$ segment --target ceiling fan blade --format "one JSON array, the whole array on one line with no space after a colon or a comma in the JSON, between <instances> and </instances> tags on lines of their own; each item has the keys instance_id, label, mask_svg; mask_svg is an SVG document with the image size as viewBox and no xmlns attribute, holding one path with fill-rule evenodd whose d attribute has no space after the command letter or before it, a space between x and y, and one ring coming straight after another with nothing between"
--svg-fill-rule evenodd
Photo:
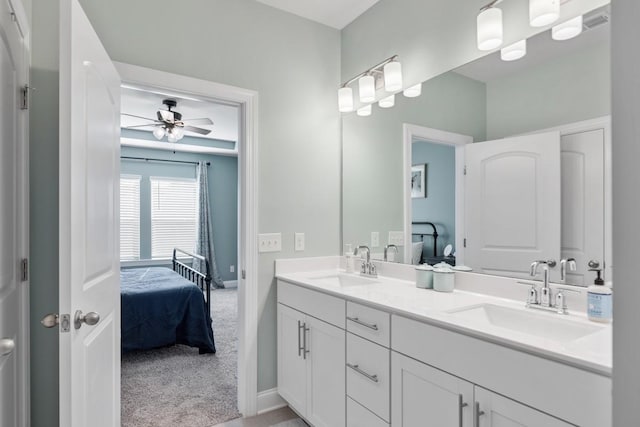
<instances>
[{"instance_id":1,"label":"ceiling fan blade","mask_svg":"<svg viewBox=\"0 0 640 427\"><path fill-rule=\"evenodd\" d=\"M158 120L150 118L149 118L136 115L125 113L121 113L121 115L138 118L141 119L147 120L155 122Z\"/></svg>"},{"instance_id":2,"label":"ceiling fan blade","mask_svg":"<svg viewBox=\"0 0 640 427\"><path fill-rule=\"evenodd\" d=\"M195 119L189 119L184 121L186 124L191 125L212 125L215 123L209 118L199 118Z\"/></svg>"},{"instance_id":3,"label":"ceiling fan blade","mask_svg":"<svg viewBox=\"0 0 640 427\"><path fill-rule=\"evenodd\" d=\"M200 128L192 126L184 126L184 130L187 131L204 135L208 135L211 131L211 130Z\"/></svg>"},{"instance_id":4,"label":"ceiling fan blade","mask_svg":"<svg viewBox=\"0 0 640 427\"><path fill-rule=\"evenodd\" d=\"M153 123L140 125L128 126L124 127L127 129L132 128L134 128L151 127L160 126L164 124L165 123L161 122L157 121L157 123Z\"/></svg>"}]
</instances>

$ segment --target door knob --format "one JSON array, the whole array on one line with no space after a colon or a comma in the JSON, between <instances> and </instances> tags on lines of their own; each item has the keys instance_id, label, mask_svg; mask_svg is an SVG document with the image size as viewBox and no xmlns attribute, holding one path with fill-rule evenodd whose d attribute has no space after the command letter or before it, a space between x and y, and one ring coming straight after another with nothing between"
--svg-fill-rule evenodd
<instances>
[{"instance_id":1,"label":"door knob","mask_svg":"<svg viewBox=\"0 0 640 427\"><path fill-rule=\"evenodd\" d=\"M42 318L41 323L45 328L52 328L58 325L59 323L59 315L56 313L50 313L52 314L48 314Z\"/></svg>"},{"instance_id":2,"label":"door knob","mask_svg":"<svg viewBox=\"0 0 640 427\"><path fill-rule=\"evenodd\" d=\"M3 338L5 339L0 339L0 356L3 356L11 354L14 350L15 348L15 344L14 340L7 338Z\"/></svg>"},{"instance_id":3,"label":"door knob","mask_svg":"<svg viewBox=\"0 0 640 427\"><path fill-rule=\"evenodd\" d=\"M81 310L77 310L74 317L74 325L75 329L79 329L82 325L84 323L90 326L96 325L100 320L100 315L95 312L90 312L84 315Z\"/></svg>"}]
</instances>

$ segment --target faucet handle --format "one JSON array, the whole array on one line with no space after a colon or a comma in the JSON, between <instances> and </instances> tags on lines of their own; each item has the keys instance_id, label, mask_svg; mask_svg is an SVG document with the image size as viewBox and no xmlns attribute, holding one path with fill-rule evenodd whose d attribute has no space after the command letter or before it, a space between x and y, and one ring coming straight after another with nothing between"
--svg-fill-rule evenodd
<instances>
[{"instance_id":1,"label":"faucet handle","mask_svg":"<svg viewBox=\"0 0 640 427\"><path fill-rule=\"evenodd\" d=\"M369 274L373 276L376 276L377 274L377 270L376 265L372 262L371 261L369 268Z\"/></svg>"},{"instance_id":2,"label":"faucet handle","mask_svg":"<svg viewBox=\"0 0 640 427\"><path fill-rule=\"evenodd\" d=\"M532 305L538 304L538 292L535 286L533 284L528 291L527 306Z\"/></svg>"},{"instance_id":3,"label":"faucet handle","mask_svg":"<svg viewBox=\"0 0 640 427\"><path fill-rule=\"evenodd\" d=\"M559 314L569 314L567 308L566 304L566 300L562 289L560 289L557 293L555 299L555 304L556 312Z\"/></svg>"}]
</instances>

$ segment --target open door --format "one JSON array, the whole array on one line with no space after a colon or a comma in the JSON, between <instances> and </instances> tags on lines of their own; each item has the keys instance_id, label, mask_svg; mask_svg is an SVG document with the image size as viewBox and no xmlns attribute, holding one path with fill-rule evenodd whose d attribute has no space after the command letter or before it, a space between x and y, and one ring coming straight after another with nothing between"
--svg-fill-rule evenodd
<instances>
[{"instance_id":1,"label":"open door","mask_svg":"<svg viewBox=\"0 0 640 427\"><path fill-rule=\"evenodd\" d=\"M466 243L465 262L477 272L514 277L529 277L529 266L535 260L560 260L561 220L561 183L560 132L550 132L466 145L466 172L465 191Z\"/></svg>"},{"instance_id":2,"label":"open door","mask_svg":"<svg viewBox=\"0 0 640 427\"><path fill-rule=\"evenodd\" d=\"M60 425L67 427L106 426L120 426L120 313L119 256L119 144L120 80L117 72L77 0L60 0L60 116L59 191L59 297L60 313L69 313L70 322L60 317Z\"/></svg>"}]
</instances>

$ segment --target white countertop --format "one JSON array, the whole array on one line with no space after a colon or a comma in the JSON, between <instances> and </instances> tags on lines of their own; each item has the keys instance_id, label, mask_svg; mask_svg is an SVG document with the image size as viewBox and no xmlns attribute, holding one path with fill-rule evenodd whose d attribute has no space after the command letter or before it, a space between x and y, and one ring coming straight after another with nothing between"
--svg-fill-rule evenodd
<instances>
[{"instance_id":1,"label":"white countertop","mask_svg":"<svg viewBox=\"0 0 640 427\"><path fill-rule=\"evenodd\" d=\"M343 286L326 281L314 279L316 277L345 274L344 270L328 269L323 265L325 269L300 272L276 271L276 278L314 290L340 297L350 301L358 302L464 334L533 354L606 376L611 376L612 364L612 324L601 324L589 321L583 313L573 313L569 315L559 315L555 313L524 308L524 301L496 297L477 292L456 289L451 293L443 293L428 289L416 288L414 282L381 276L376 279L377 283L349 286ZM450 312L450 311L479 304L490 304L525 311L534 315L571 322L578 328L594 328L595 331L581 338L566 342L558 339L548 339L526 332L526 325L522 331L493 325L487 322L478 322ZM351 275L359 278L358 274Z\"/></svg>"}]
</instances>

